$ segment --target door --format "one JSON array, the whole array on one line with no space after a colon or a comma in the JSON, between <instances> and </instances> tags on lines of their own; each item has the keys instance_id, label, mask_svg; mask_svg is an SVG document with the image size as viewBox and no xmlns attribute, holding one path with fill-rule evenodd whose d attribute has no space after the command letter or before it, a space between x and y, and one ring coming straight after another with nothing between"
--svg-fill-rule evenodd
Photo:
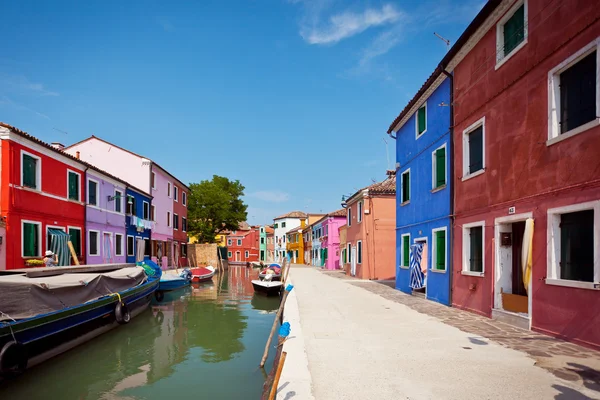
<instances>
[{"instance_id":1,"label":"door","mask_svg":"<svg viewBox=\"0 0 600 400\"><path fill-rule=\"evenodd\" d=\"M235 261L238 262L239 262L241 257L241 253L240 251L236 251L235 256Z\"/></svg>"},{"instance_id":2,"label":"door","mask_svg":"<svg viewBox=\"0 0 600 400\"><path fill-rule=\"evenodd\" d=\"M114 261L113 256L112 235L111 233L105 232L103 234L103 262L106 263L111 263Z\"/></svg>"},{"instance_id":3,"label":"door","mask_svg":"<svg viewBox=\"0 0 600 400\"><path fill-rule=\"evenodd\" d=\"M356 275L356 267L357 251L356 247L352 247L351 250L351 275L354 276Z\"/></svg>"}]
</instances>

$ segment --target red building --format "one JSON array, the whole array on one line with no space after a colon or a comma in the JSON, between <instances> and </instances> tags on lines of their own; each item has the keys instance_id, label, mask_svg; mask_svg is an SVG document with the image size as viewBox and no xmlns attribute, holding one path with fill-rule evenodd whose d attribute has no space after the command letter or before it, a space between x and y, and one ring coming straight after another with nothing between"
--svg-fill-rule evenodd
<instances>
[{"instance_id":1,"label":"red building","mask_svg":"<svg viewBox=\"0 0 600 400\"><path fill-rule=\"evenodd\" d=\"M600 349L600 242L600 86L598 73L600 66L600 7L592 1L509 0L499 1L489 1L439 66L453 73L454 145L454 203L452 305L486 316L500 318L544 333ZM529 282L523 272L523 242L527 248L526 221L533 222L531 269L532 277Z\"/></svg>"},{"instance_id":2,"label":"red building","mask_svg":"<svg viewBox=\"0 0 600 400\"><path fill-rule=\"evenodd\" d=\"M6 233L0 244L3 248L1 252L0 269L9 269L24 268L27 259L40 259L49 247L49 229L61 230L69 234L81 264L85 263L85 237L82 233L85 227L85 206L83 201L85 194L82 183L85 176L86 166L75 158L7 124L0 123L1 155L0 214L6 225Z\"/></svg>"},{"instance_id":3,"label":"red building","mask_svg":"<svg viewBox=\"0 0 600 400\"><path fill-rule=\"evenodd\" d=\"M260 239L259 227L241 227L239 230L231 232L227 237L227 246L229 263L242 263L255 261L259 261L259 237Z\"/></svg>"},{"instance_id":4,"label":"red building","mask_svg":"<svg viewBox=\"0 0 600 400\"><path fill-rule=\"evenodd\" d=\"M173 240L175 255L178 255L178 263L182 266L187 266L187 245L188 241L187 230L187 197L189 192L189 188L181 182L173 177L174 180L173 185Z\"/></svg>"}]
</instances>

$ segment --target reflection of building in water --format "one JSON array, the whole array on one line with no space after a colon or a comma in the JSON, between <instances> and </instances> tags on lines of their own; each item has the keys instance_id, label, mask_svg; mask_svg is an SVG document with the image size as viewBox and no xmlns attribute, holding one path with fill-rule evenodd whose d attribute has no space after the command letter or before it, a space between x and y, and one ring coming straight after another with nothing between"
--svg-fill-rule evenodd
<instances>
[{"instance_id":1,"label":"reflection of building in water","mask_svg":"<svg viewBox=\"0 0 600 400\"><path fill-rule=\"evenodd\" d=\"M217 300L218 294L218 289L215 283L211 282L206 283L202 283L198 285L192 285L192 295L193 299L210 300ZM213 279L217 279L216 275Z\"/></svg>"},{"instance_id":2,"label":"reflection of building in water","mask_svg":"<svg viewBox=\"0 0 600 400\"><path fill-rule=\"evenodd\" d=\"M258 279L258 271L251 268L241 267L235 266L237 267L230 267L228 271L230 298L234 299L247 298L253 295L253 287L251 283L251 279Z\"/></svg>"}]
</instances>

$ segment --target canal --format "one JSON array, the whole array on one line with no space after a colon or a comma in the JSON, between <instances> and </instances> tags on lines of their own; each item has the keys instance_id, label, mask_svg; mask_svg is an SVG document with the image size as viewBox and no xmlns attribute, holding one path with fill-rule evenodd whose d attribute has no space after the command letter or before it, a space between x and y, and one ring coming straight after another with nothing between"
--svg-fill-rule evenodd
<instances>
[{"instance_id":1,"label":"canal","mask_svg":"<svg viewBox=\"0 0 600 400\"><path fill-rule=\"evenodd\" d=\"M131 322L30 370L16 379L0 384L0 398L5 399L107 400L176 399L259 399L265 377L263 370L258 367L279 303L279 299L254 296L251 280L257 279L258 271L241 267L232 267L222 274L215 275L212 282L193 286L177 292L168 293L162 302L153 304L142 314L135 318ZM273 353L272 350L266 367L271 368Z\"/></svg>"}]
</instances>

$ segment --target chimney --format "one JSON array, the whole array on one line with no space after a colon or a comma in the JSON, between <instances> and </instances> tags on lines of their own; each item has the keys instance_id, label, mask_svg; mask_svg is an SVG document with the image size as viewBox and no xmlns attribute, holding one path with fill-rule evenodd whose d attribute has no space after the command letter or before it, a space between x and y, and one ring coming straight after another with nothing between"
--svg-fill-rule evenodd
<instances>
[{"instance_id":1,"label":"chimney","mask_svg":"<svg viewBox=\"0 0 600 400\"><path fill-rule=\"evenodd\" d=\"M57 149L62 151L63 149L64 151L65 146L62 144L58 142L55 142L51 143L51 146Z\"/></svg>"},{"instance_id":2,"label":"chimney","mask_svg":"<svg viewBox=\"0 0 600 400\"><path fill-rule=\"evenodd\" d=\"M80 159L80 151L76 151L76 155L75 155L77 159Z\"/></svg>"},{"instance_id":3,"label":"chimney","mask_svg":"<svg viewBox=\"0 0 600 400\"><path fill-rule=\"evenodd\" d=\"M394 170L388 170L387 169L386 174L389 178L389 176L394 176L396 175L396 171Z\"/></svg>"}]
</instances>

